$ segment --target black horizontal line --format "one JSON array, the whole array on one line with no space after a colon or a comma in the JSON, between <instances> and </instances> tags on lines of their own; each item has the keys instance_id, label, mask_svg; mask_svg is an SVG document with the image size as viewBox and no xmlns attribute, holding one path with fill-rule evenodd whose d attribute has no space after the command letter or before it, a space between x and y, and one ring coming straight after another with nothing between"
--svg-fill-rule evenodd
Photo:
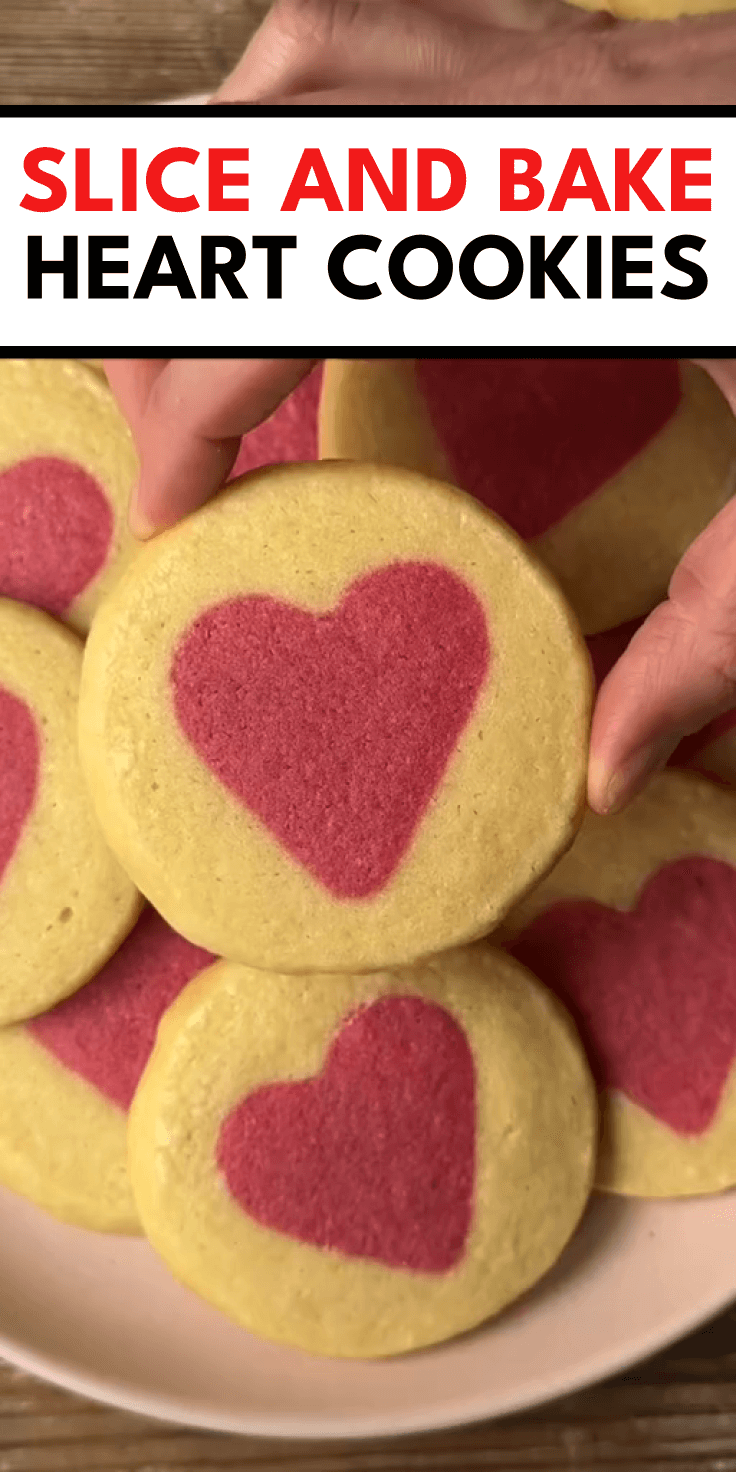
<instances>
[{"instance_id":1,"label":"black horizontal line","mask_svg":"<svg viewBox=\"0 0 736 1472\"><path fill-rule=\"evenodd\" d=\"M303 357L352 359L405 358L446 358L483 359L491 357L506 358L672 358L695 357L736 358L736 346L668 345L648 345L644 348L598 345L588 348L571 345L515 347L496 345L482 349L464 346L428 347L406 344L399 347L327 345L276 347L250 344L248 349L223 347L217 344L207 347L183 345L171 346L156 345L116 347L93 345L61 346L57 345L29 346L9 344L0 346L0 358L18 355L37 358L82 357L144 358L149 357L226 358L263 357L278 359Z\"/></svg>"},{"instance_id":2,"label":"black horizontal line","mask_svg":"<svg viewBox=\"0 0 736 1472\"><path fill-rule=\"evenodd\" d=\"M110 118L200 117L204 111L215 116L264 117L449 118L612 118L736 118L736 106L643 106L632 108L617 106L423 106L411 107L389 106L306 106L225 104L197 105L172 103L160 105L145 104L117 105L0 106L0 118Z\"/></svg>"}]
</instances>

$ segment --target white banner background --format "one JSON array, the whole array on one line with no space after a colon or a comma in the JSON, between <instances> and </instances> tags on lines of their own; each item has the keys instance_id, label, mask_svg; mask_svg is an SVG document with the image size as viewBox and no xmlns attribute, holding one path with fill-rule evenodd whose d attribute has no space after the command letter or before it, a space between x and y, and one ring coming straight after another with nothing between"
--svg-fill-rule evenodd
<instances>
[{"instance_id":1,"label":"white banner background","mask_svg":"<svg viewBox=\"0 0 736 1472\"><path fill-rule=\"evenodd\" d=\"M182 117L158 109L149 115L0 117L0 191L3 225L0 241L0 328L3 350L55 348L250 351L419 348L660 349L736 351L736 276L734 264L736 117L532 116L503 117L280 115L204 109ZM514 293L501 300L482 300L465 289L458 274L459 257L470 240L492 233L515 242L524 259L524 276ZM423 301L404 297L389 281L388 262L393 247L413 234L431 235L446 244L454 261L453 278L441 295ZM416 210L417 152L419 148L449 149L461 157L468 177L464 197L449 211ZM348 210L348 149L369 148L384 178L391 181L393 147L408 149L408 210L388 212L368 177L364 177L364 210ZM499 210L499 151L504 147L541 153L545 202L532 212ZM247 250L239 277L248 299L232 299L219 281L215 300L200 297L201 236L239 236ZM60 275L44 275L42 300L28 300L28 238L41 235L44 260L60 260L64 234L79 239L79 296L64 300ZM597 212L590 200L573 199L558 213L547 208L571 148L587 148L611 209ZM133 296L156 237L172 235L197 297L183 301L173 286L156 286L145 301ZM304 199L292 213L281 208L304 148L320 148L344 209L331 213L320 199ZM531 235L544 235L548 253L563 234L579 237L560 265L580 299L564 299L548 279L544 299L530 299L529 262ZM651 213L632 191L629 211L614 210L614 149L629 148L632 166L647 147L663 150L644 178L665 209ZM212 148L248 148L250 161L226 164L228 173L248 172L248 189L233 186L228 194L249 196L249 210L208 211L208 150ZM128 274L109 273L107 285L129 284L128 300L89 300L86 245L90 235L128 236L128 249L107 248L105 258L128 260ZM611 238L625 235L652 236L652 249L630 248L629 259L651 259L652 275L631 274L631 285L652 285L651 300L611 298ZM69 197L54 213L34 213L20 206L26 192L43 199L49 192L24 174L24 157L41 146L64 150L62 163L41 165L64 180ZM328 279L328 258L337 243L359 233L379 237L380 249L351 255L345 270L358 283L378 282L382 295L358 302L342 295ZM684 253L707 272L708 288L692 301L673 300L661 294L666 281L687 286L688 277L665 263L664 244L680 234L705 237L703 249ZM200 152L196 164L172 163L163 177L171 195L196 195L201 207L179 214L156 206L145 190L146 168L160 150L183 147ZM690 174L710 173L712 185L692 184L687 194L712 198L711 211L670 209L671 149L711 149L711 162L689 162ZM266 296L266 251L251 248L254 235L297 235L298 248L283 252L283 295L279 301ZM74 208L74 149L90 149L91 194L113 197L112 210L87 212ZM121 209L121 149L138 149L138 198L136 211ZM602 236L602 299L586 300L586 236ZM407 261L406 275L419 286L433 278L437 267L428 253L416 251ZM492 285L507 271L501 255L488 251L476 261L478 279ZM446 189L448 173L439 165L434 172L435 193Z\"/></svg>"}]
</instances>

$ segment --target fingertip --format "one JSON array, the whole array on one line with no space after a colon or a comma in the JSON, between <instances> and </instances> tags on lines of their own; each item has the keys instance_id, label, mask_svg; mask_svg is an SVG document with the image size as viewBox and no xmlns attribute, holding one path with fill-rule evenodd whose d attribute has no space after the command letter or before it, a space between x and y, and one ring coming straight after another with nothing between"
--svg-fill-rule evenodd
<instances>
[{"instance_id":1,"label":"fingertip","mask_svg":"<svg viewBox=\"0 0 736 1472\"><path fill-rule=\"evenodd\" d=\"M135 486L131 495L128 511L128 527L134 537L139 541L144 542L151 539L159 531L163 529L163 524L152 517L146 508L145 500L141 495L141 487L140 483Z\"/></svg>"},{"instance_id":2,"label":"fingertip","mask_svg":"<svg viewBox=\"0 0 736 1472\"><path fill-rule=\"evenodd\" d=\"M151 539L159 529L133 502L129 508L128 525L131 532L136 539L143 542Z\"/></svg>"},{"instance_id":3,"label":"fingertip","mask_svg":"<svg viewBox=\"0 0 736 1472\"><path fill-rule=\"evenodd\" d=\"M588 799L590 807L600 816L613 816L621 811L644 789L647 784L666 764L675 743L665 744L658 742L643 747L632 755L623 765L612 769L594 755L590 758L588 780Z\"/></svg>"},{"instance_id":4,"label":"fingertip","mask_svg":"<svg viewBox=\"0 0 736 1472\"><path fill-rule=\"evenodd\" d=\"M609 810L609 790L615 777L604 763L592 756L589 761L587 791L587 798L589 807L600 816L605 816Z\"/></svg>"}]
</instances>

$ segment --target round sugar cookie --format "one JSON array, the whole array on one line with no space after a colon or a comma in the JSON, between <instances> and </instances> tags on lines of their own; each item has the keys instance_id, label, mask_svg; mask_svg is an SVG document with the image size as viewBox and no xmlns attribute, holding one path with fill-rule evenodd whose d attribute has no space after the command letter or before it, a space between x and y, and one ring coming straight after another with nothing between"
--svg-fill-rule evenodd
<instances>
[{"instance_id":1,"label":"round sugar cookie","mask_svg":"<svg viewBox=\"0 0 736 1472\"><path fill-rule=\"evenodd\" d=\"M142 550L98 615L86 649L80 712L81 753L101 824L127 871L174 928L218 955L275 971L358 970L409 960L485 933L570 842L582 817L591 679L584 645L559 590L508 530L463 493L406 472L325 462L257 471Z\"/></svg>"},{"instance_id":2,"label":"round sugar cookie","mask_svg":"<svg viewBox=\"0 0 736 1472\"><path fill-rule=\"evenodd\" d=\"M736 422L723 396L703 370L687 362L664 359L491 359L331 361L325 367L320 429L321 455L404 465L462 486L515 528L557 577L588 635L647 612L665 594L673 569L686 548L732 494L736 449Z\"/></svg>"},{"instance_id":3,"label":"round sugar cookie","mask_svg":"<svg viewBox=\"0 0 736 1472\"><path fill-rule=\"evenodd\" d=\"M136 1203L148 1238L178 1277L242 1325L267 1338L332 1356L382 1356L419 1348L472 1328L528 1289L555 1262L582 1215L592 1181L597 1131L595 1088L571 1020L551 995L509 958L485 945L445 954L430 963L371 975L294 977L262 973L220 962L185 989L166 1015L129 1114L129 1166Z\"/></svg>"},{"instance_id":4,"label":"round sugar cookie","mask_svg":"<svg viewBox=\"0 0 736 1472\"><path fill-rule=\"evenodd\" d=\"M658 21L675 19L680 16L713 14L736 8L736 0L606 0L606 4L601 4L599 0L568 0L572 5L592 11L603 10L609 11L618 18L625 20Z\"/></svg>"},{"instance_id":5,"label":"round sugar cookie","mask_svg":"<svg viewBox=\"0 0 736 1472\"><path fill-rule=\"evenodd\" d=\"M141 897L104 841L80 770L77 742L77 707L83 648L73 633L32 607L0 599L0 1023L13 1022L43 1011L90 979L118 946L138 918Z\"/></svg>"},{"instance_id":6,"label":"round sugar cookie","mask_svg":"<svg viewBox=\"0 0 736 1472\"><path fill-rule=\"evenodd\" d=\"M736 708L717 717L700 730L684 738L678 745L668 763L672 767L693 770L729 786L736 786ZM597 687L624 652L643 620L634 620L592 637L587 640Z\"/></svg>"},{"instance_id":7,"label":"round sugar cookie","mask_svg":"<svg viewBox=\"0 0 736 1472\"><path fill-rule=\"evenodd\" d=\"M267 420L243 437L230 479L236 479L248 472L268 464L313 461L318 458L318 415L322 378L322 365L318 363Z\"/></svg>"},{"instance_id":8,"label":"round sugar cookie","mask_svg":"<svg viewBox=\"0 0 736 1472\"><path fill-rule=\"evenodd\" d=\"M134 542L127 528L127 506L138 468L131 437L107 384L85 364L74 360L0 360L0 596L32 604L67 622L76 631L84 634L101 599L106 595L122 561L133 553Z\"/></svg>"},{"instance_id":9,"label":"round sugar cookie","mask_svg":"<svg viewBox=\"0 0 736 1472\"><path fill-rule=\"evenodd\" d=\"M603 819L589 812L576 842L551 875L510 916L497 938L563 1000L576 1020L601 1092L602 1140L596 1184L608 1190L639 1196L683 1196L717 1192L736 1184L736 796L698 776L671 771L659 776L622 814Z\"/></svg>"},{"instance_id":10,"label":"round sugar cookie","mask_svg":"<svg viewBox=\"0 0 736 1472\"><path fill-rule=\"evenodd\" d=\"M92 981L51 1010L28 1022L0 1028L0 1182L65 1221L102 1231L133 1233L141 1231L127 1175L127 1112L153 1043L160 1018L181 989L214 958L174 933L154 911L147 909L123 944Z\"/></svg>"}]
</instances>

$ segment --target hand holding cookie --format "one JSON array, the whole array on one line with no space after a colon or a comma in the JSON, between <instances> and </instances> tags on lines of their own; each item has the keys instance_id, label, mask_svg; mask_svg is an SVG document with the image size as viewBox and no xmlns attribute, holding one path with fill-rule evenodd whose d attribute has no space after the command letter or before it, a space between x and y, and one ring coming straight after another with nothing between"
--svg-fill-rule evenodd
<instances>
[{"instance_id":1,"label":"hand holding cookie","mask_svg":"<svg viewBox=\"0 0 736 1472\"><path fill-rule=\"evenodd\" d=\"M736 696L736 502L731 499L688 550L671 579L668 598L645 621L603 683L596 706L592 731L589 791L590 804L601 813L619 810L663 766L682 739L734 707Z\"/></svg>"}]
</instances>

